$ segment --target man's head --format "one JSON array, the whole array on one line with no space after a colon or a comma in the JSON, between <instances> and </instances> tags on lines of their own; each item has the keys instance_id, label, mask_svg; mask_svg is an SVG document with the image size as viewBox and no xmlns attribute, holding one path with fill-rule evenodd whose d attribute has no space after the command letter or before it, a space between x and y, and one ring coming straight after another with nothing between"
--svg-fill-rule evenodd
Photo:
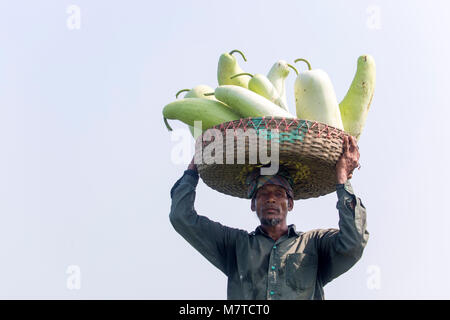
<instances>
[{"instance_id":1,"label":"man's head","mask_svg":"<svg viewBox=\"0 0 450 320\"><path fill-rule=\"evenodd\" d=\"M249 185L248 196L251 200L251 207L252 211L256 211L257 215L260 220L262 225L276 225L280 223L286 223L287 212L293 210L293 199L292 180L286 170L281 169L276 175L269 176L259 175L259 170L256 170L248 176L247 181Z\"/></svg>"},{"instance_id":2,"label":"man's head","mask_svg":"<svg viewBox=\"0 0 450 320\"><path fill-rule=\"evenodd\" d=\"M279 185L266 183L257 190L251 201L251 210L255 211L262 225L270 226L274 226L281 223L286 224L287 213L293 209L293 199L288 194L285 188Z\"/></svg>"}]
</instances>

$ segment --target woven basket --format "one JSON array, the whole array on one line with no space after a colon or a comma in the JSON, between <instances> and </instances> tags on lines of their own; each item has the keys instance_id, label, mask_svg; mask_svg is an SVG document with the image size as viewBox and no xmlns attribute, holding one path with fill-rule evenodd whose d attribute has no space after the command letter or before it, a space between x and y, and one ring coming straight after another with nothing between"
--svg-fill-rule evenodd
<instances>
[{"instance_id":1,"label":"woven basket","mask_svg":"<svg viewBox=\"0 0 450 320\"><path fill-rule=\"evenodd\" d=\"M266 145L269 155L271 151L271 142L279 142L279 166L286 167L294 181L293 191L295 200L322 196L335 191L337 182L335 170L335 166L342 152L343 136L348 134L341 130L319 122L297 119L288 119L276 117L260 117L258 118L246 118L221 124L207 130L197 139L195 153L198 171L204 183L213 189L228 195L241 198L247 198L248 187L246 180L247 175L255 169L264 165L258 155L256 162L250 163L249 152L252 146ZM244 143L238 144L237 139L246 133L249 137ZM223 143L223 157L219 148L214 148L217 144L209 146L212 142ZM245 154L245 163L238 163L237 154ZM233 155L226 155L233 149Z\"/></svg>"}]
</instances>

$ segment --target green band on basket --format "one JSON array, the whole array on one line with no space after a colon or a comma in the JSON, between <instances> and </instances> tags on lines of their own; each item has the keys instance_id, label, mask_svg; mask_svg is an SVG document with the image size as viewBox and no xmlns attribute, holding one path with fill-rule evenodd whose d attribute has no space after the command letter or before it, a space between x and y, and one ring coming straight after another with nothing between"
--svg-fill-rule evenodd
<instances>
[{"instance_id":1,"label":"green band on basket","mask_svg":"<svg viewBox=\"0 0 450 320\"><path fill-rule=\"evenodd\" d=\"M279 132L278 130L262 128L260 128L260 122L258 122L258 125L254 127L258 136L265 139L269 141L273 140L280 143L287 142L293 143L296 141L302 142L307 132L307 128L306 128L299 123L296 128L294 128L288 131L283 131Z\"/></svg>"}]
</instances>

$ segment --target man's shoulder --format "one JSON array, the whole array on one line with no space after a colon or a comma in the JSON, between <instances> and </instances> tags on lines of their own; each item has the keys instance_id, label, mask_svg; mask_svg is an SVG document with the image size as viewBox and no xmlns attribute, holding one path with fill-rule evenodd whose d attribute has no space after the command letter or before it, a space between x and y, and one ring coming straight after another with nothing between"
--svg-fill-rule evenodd
<instances>
[{"instance_id":1,"label":"man's shoulder","mask_svg":"<svg viewBox=\"0 0 450 320\"><path fill-rule=\"evenodd\" d=\"M235 227L228 226L224 226L227 230L228 228L229 233L236 237L249 237L254 231L249 233L247 230L242 229Z\"/></svg>"},{"instance_id":2,"label":"man's shoulder","mask_svg":"<svg viewBox=\"0 0 450 320\"><path fill-rule=\"evenodd\" d=\"M298 232L300 236L302 236L305 240L315 238L320 238L326 235L330 235L339 232L339 229L333 228L316 228L318 229L313 229L308 231L302 232Z\"/></svg>"}]
</instances>

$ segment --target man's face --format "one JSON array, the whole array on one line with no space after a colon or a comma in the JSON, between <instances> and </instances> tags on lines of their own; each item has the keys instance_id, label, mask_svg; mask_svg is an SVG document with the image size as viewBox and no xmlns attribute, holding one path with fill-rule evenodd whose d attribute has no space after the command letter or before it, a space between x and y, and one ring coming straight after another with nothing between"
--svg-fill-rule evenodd
<instances>
[{"instance_id":1,"label":"man's face","mask_svg":"<svg viewBox=\"0 0 450 320\"><path fill-rule=\"evenodd\" d=\"M266 184L258 190L255 199L252 200L251 209L256 212L258 217L260 220L262 225L276 225L280 223L286 223L287 212L292 210L293 206L293 200L287 196L286 190L281 186L270 184Z\"/></svg>"}]
</instances>

